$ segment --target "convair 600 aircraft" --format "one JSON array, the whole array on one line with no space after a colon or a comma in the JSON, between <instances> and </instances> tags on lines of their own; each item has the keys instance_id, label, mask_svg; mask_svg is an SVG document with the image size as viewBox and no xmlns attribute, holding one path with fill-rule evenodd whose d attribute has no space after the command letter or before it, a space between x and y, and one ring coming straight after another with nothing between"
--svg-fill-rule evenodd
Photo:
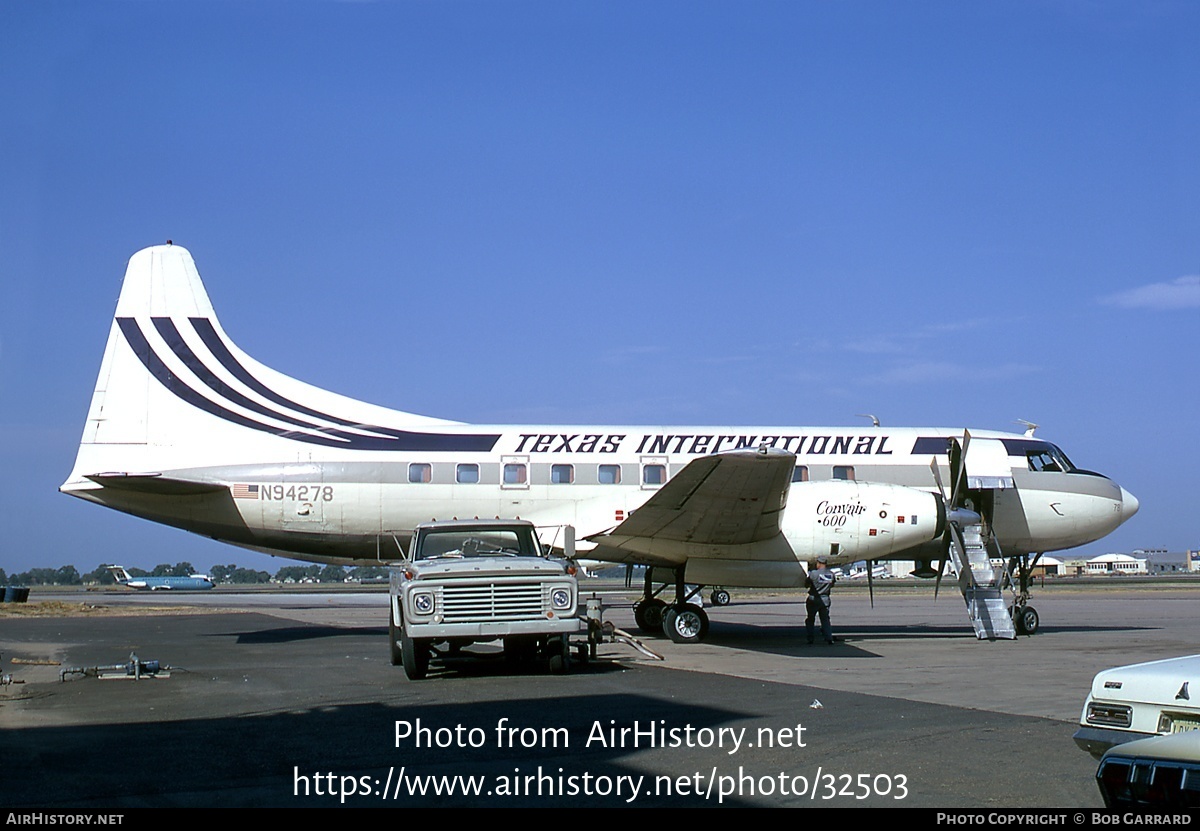
<instances>
[{"instance_id":1,"label":"convair 600 aircraft","mask_svg":"<svg viewBox=\"0 0 1200 831\"><path fill-rule=\"evenodd\" d=\"M1138 500L1106 477L1076 468L1056 446L1026 434L924 428L544 426L478 426L390 410L327 392L271 370L240 351L222 330L189 252L171 244L140 250L129 262L74 469L60 490L105 506L255 550L311 561L348 564L400 560L417 523L457 517L520 517L545 526L571 524L588 559L648 565L644 599L636 607L638 624L684 642L702 639L708 616L693 600L695 586L796 587L804 585L805 563L825 554L833 565L901 557L922 563L918 573L937 576L951 559L979 637L1012 637L1011 611L995 604L1005 575L987 572L992 561L1022 562L1025 577L1031 556L1095 541L1136 513ZM1015 605L1018 631L1036 629L1036 615L1026 616L1024 581Z\"/></svg>"}]
</instances>

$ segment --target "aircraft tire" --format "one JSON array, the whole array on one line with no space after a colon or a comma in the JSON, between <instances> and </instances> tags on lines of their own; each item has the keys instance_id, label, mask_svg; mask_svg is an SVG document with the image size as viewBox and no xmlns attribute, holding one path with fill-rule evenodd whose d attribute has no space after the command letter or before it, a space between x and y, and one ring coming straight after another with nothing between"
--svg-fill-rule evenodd
<instances>
[{"instance_id":1,"label":"aircraft tire","mask_svg":"<svg viewBox=\"0 0 1200 831\"><path fill-rule=\"evenodd\" d=\"M645 600L639 601L634 607L635 621L640 631L646 634L660 634L664 632L663 623L665 606L664 602L655 598Z\"/></svg>"},{"instance_id":2,"label":"aircraft tire","mask_svg":"<svg viewBox=\"0 0 1200 831\"><path fill-rule=\"evenodd\" d=\"M707 634L709 625L708 616L701 607L688 603L677 606L669 607L664 614L663 623L663 630L674 643L697 643L703 641Z\"/></svg>"},{"instance_id":3,"label":"aircraft tire","mask_svg":"<svg viewBox=\"0 0 1200 831\"><path fill-rule=\"evenodd\" d=\"M426 641L416 640L402 632L401 639L401 645L402 663L407 677L411 680L420 680L425 678L428 672L430 657L430 646Z\"/></svg>"},{"instance_id":4,"label":"aircraft tire","mask_svg":"<svg viewBox=\"0 0 1200 831\"><path fill-rule=\"evenodd\" d=\"M1040 620L1037 611L1032 606L1026 605L1016 609L1014 615L1015 626L1017 633L1031 636L1037 634L1040 626Z\"/></svg>"},{"instance_id":5,"label":"aircraft tire","mask_svg":"<svg viewBox=\"0 0 1200 831\"><path fill-rule=\"evenodd\" d=\"M710 594L710 599L713 605L720 607L727 606L731 601L731 596L728 590L724 589L716 589Z\"/></svg>"}]
</instances>

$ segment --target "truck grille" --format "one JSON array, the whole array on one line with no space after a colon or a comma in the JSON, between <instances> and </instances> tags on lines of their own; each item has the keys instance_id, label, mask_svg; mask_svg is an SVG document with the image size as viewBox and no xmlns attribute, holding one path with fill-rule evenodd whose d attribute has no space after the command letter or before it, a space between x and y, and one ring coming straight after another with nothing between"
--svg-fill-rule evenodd
<instances>
[{"instance_id":1,"label":"truck grille","mask_svg":"<svg viewBox=\"0 0 1200 831\"><path fill-rule=\"evenodd\" d=\"M444 623L477 622L482 620L513 621L535 620L543 618L542 583L494 583L490 584L464 586L446 585L442 587L442 611Z\"/></svg>"}]
</instances>

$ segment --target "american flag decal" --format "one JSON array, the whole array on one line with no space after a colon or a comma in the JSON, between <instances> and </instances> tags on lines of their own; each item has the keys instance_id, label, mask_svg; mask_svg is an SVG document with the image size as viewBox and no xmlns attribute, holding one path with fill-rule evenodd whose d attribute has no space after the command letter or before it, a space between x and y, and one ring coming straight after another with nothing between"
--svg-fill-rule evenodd
<instances>
[{"instance_id":1,"label":"american flag decal","mask_svg":"<svg viewBox=\"0 0 1200 831\"><path fill-rule=\"evenodd\" d=\"M235 499L259 499L259 485L255 484L235 484L232 489L232 494Z\"/></svg>"},{"instance_id":2,"label":"american flag decal","mask_svg":"<svg viewBox=\"0 0 1200 831\"><path fill-rule=\"evenodd\" d=\"M897 518L897 522L898 524L902 524L906 522L906 517L903 515L898 515Z\"/></svg>"},{"instance_id":3,"label":"american flag decal","mask_svg":"<svg viewBox=\"0 0 1200 831\"><path fill-rule=\"evenodd\" d=\"M872 527L869 531L869 536L873 537L878 535L877 534L877 529L873 528Z\"/></svg>"}]
</instances>

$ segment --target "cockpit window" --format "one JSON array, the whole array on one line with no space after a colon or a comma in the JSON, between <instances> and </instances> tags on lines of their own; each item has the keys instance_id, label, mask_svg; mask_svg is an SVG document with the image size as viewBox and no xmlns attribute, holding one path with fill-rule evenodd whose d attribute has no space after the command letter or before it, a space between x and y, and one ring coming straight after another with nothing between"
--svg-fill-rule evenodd
<instances>
[{"instance_id":1,"label":"cockpit window","mask_svg":"<svg viewBox=\"0 0 1200 831\"><path fill-rule=\"evenodd\" d=\"M1054 445L1044 441L1022 441L1020 447L1008 447L1010 455L1022 454L1026 457L1029 469L1033 471L1044 472L1073 472L1077 469L1062 450Z\"/></svg>"},{"instance_id":2,"label":"cockpit window","mask_svg":"<svg viewBox=\"0 0 1200 831\"><path fill-rule=\"evenodd\" d=\"M1060 448L1048 442L1036 439L1022 438L1011 439L1005 438L1001 440L1009 456L1026 456L1029 470L1045 472L1080 472Z\"/></svg>"}]
</instances>

